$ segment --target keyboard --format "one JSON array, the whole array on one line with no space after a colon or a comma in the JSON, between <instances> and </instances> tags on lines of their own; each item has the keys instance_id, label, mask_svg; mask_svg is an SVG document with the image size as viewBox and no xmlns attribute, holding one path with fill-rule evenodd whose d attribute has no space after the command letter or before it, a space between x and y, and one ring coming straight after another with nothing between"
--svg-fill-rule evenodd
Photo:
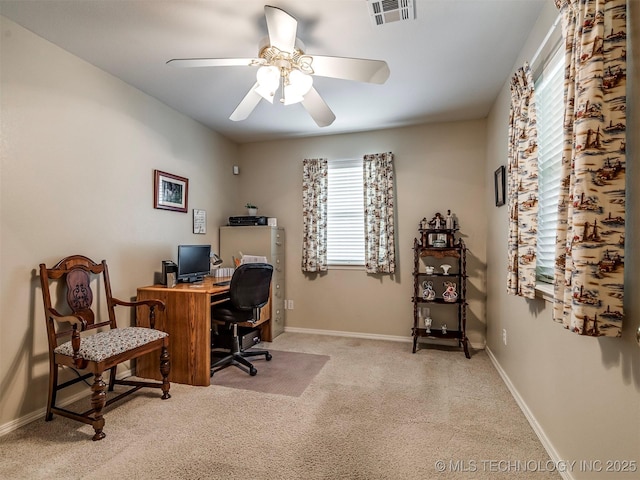
<instances>
[{"instance_id":1,"label":"keyboard","mask_svg":"<svg viewBox=\"0 0 640 480\"><path fill-rule=\"evenodd\" d=\"M229 281L219 281L221 282L216 282L212 284L215 286L226 286L230 285L231 282Z\"/></svg>"}]
</instances>

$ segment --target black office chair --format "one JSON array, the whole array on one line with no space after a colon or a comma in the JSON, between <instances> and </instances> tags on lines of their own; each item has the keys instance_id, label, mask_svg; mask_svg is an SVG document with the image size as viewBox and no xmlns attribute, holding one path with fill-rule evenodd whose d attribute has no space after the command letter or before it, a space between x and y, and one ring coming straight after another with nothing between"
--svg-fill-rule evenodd
<instances>
[{"instance_id":1,"label":"black office chair","mask_svg":"<svg viewBox=\"0 0 640 480\"><path fill-rule=\"evenodd\" d=\"M271 281L273 273L273 266L265 263L248 263L240 266L235 270L231 280L229 293L231 298L221 304L213 306L211 312L212 321L224 322L226 329L232 331L231 347L230 352L220 352L214 349L214 332L212 328L212 356L211 375L220 370L229 366L234 365L254 376L258 371L245 357L265 355L266 361L271 360L272 356L267 350L241 350L238 332L238 323L246 322L255 323L260 319L260 308L267 304L269 298ZM221 353L225 356L214 361Z\"/></svg>"}]
</instances>

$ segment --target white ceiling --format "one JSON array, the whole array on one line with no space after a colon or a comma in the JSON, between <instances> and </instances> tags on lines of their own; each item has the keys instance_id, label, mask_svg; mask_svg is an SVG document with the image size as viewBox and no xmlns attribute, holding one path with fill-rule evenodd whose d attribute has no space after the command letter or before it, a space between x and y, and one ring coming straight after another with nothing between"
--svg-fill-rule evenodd
<instances>
[{"instance_id":1,"label":"white ceiling","mask_svg":"<svg viewBox=\"0 0 640 480\"><path fill-rule=\"evenodd\" d=\"M255 82L255 68L243 66L180 69L165 65L168 59L201 57L216 58L257 57L259 40L267 35L263 0L0 0L0 14L239 143L287 137L343 133L424 123L483 118L509 75L518 55L546 0L415 0L416 20L373 26L366 0L274 0L268 4L282 8L298 20L298 36L305 45L307 54L377 59L388 62L391 74L384 86L320 77L314 77L314 86L338 118L330 127L319 128L300 104L285 106L262 101L246 121L232 122L228 117Z\"/></svg>"}]
</instances>

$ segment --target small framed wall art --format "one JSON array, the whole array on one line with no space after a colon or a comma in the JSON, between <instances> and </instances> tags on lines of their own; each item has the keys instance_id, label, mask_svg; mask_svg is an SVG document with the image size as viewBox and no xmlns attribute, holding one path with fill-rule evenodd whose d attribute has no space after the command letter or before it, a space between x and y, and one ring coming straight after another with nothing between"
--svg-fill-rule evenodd
<instances>
[{"instance_id":1,"label":"small framed wall art","mask_svg":"<svg viewBox=\"0 0 640 480\"><path fill-rule=\"evenodd\" d=\"M497 206L501 206L505 204L505 166L500 166L494 173L495 204Z\"/></svg>"},{"instance_id":2,"label":"small framed wall art","mask_svg":"<svg viewBox=\"0 0 640 480\"><path fill-rule=\"evenodd\" d=\"M206 211L201 209L193 209L193 234L206 234Z\"/></svg>"},{"instance_id":3,"label":"small framed wall art","mask_svg":"<svg viewBox=\"0 0 640 480\"><path fill-rule=\"evenodd\" d=\"M188 202L188 179L186 178L157 170L154 170L154 208L176 211L186 213Z\"/></svg>"}]
</instances>

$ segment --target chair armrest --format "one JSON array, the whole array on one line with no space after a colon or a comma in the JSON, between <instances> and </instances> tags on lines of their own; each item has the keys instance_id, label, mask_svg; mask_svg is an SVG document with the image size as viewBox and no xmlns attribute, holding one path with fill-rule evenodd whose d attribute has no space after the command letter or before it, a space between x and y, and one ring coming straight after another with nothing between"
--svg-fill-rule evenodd
<instances>
[{"instance_id":1,"label":"chair armrest","mask_svg":"<svg viewBox=\"0 0 640 480\"><path fill-rule=\"evenodd\" d=\"M48 308L47 311L48 315L52 317L57 321L64 322L68 322L72 324L71 342L73 351L73 355L72 357L77 368L84 369L87 363L86 360L79 357L79 351L81 342L81 338L78 329L78 325L80 325L80 331L84 331L87 326L86 320L77 315L62 315L53 308Z\"/></svg>"},{"instance_id":2,"label":"chair armrest","mask_svg":"<svg viewBox=\"0 0 640 480\"><path fill-rule=\"evenodd\" d=\"M116 305L126 306L130 307L147 306L149 307L149 324L151 329L155 329L155 308L157 307L161 312L165 310L165 304L163 301L156 299L151 299L128 302L114 298L112 298L113 303Z\"/></svg>"},{"instance_id":3,"label":"chair armrest","mask_svg":"<svg viewBox=\"0 0 640 480\"><path fill-rule=\"evenodd\" d=\"M135 307L144 305L155 308L156 306L161 311L165 311L165 304L163 301L155 299L142 300L130 302L128 302L114 298L112 298L113 303L116 305L131 307Z\"/></svg>"},{"instance_id":4,"label":"chair armrest","mask_svg":"<svg viewBox=\"0 0 640 480\"><path fill-rule=\"evenodd\" d=\"M87 327L87 323L85 319L78 315L62 315L53 308L48 308L47 311L48 315L52 317L57 321L62 322L68 322L76 327L79 325L80 327L80 331L84 331Z\"/></svg>"}]
</instances>

